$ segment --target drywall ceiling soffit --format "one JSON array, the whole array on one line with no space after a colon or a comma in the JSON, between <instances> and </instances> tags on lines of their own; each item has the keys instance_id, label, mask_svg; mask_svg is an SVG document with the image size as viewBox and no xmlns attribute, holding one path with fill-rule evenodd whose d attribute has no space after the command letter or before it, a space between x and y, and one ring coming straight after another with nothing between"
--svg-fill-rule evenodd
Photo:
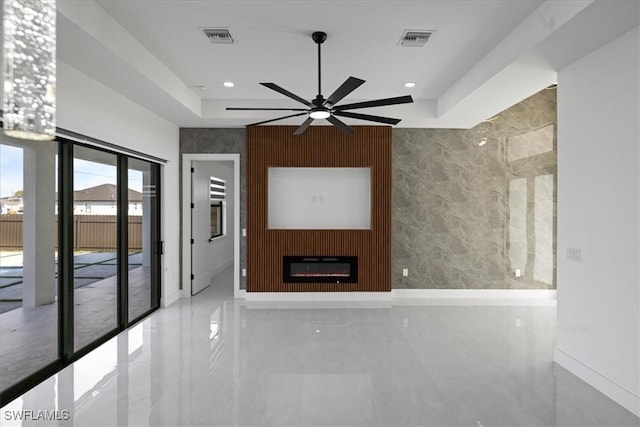
<instances>
[{"instance_id":1,"label":"drywall ceiling soffit","mask_svg":"<svg viewBox=\"0 0 640 427\"><path fill-rule=\"evenodd\" d=\"M555 81L555 70L544 55L534 49L592 6L592 1L538 1L506 2L500 1L450 2L370 1L366 2L302 1L297 2L261 1L232 2L149 0L144 2L59 0L60 31L59 54L64 61L176 124L183 127L224 126L242 126L249 122L274 116L267 112L230 112L223 109L227 106L297 107L294 103L257 84L262 81L273 81L293 92L312 99L316 92L316 51L308 33L314 30L326 30L330 36L323 46L323 93L328 94L350 75L368 80L348 100L354 102L408 93L417 100L414 104L372 109L366 112L402 118L401 127L469 127L532 94ZM424 48L401 48L396 44L404 29L430 29L437 30ZM201 32L201 27L229 27L239 43L233 45L212 45ZM419 84L411 91L401 86L405 81L415 81ZM227 79L237 83L233 89L222 88L221 83ZM273 124L298 124L295 118ZM195 85L207 85L208 91L193 89ZM352 124L365 124L354 119Z\"/></svg>"},{"instance_id":2,"label":"drywall ceiling soffit","mask_svg":"<svg viewBox=\"0 0 640 427\"><path fill-rule=\"evenodd\" d=\"M57 52L58 58L80 71L167 119L175 123L181 119L201 115L201 99L184 85L183 81L170 70L125 30L108 14L93 1L57 0Z\"/></svg>"},{"instance_id":3,"label":"drywall ceiling soffit","mask_svg":"<svg viewBox=\"0 0 640 427\"><path fill-rule=\"evenodd\" d=\"M587 54L640 25L640 1L634 0L611 0L605 1L601 0L594 2L575 17L544 40L529 53L529 57L534 57L539 61L544 61L549 68L560 70Z\"/></svg>"}]
</instances>

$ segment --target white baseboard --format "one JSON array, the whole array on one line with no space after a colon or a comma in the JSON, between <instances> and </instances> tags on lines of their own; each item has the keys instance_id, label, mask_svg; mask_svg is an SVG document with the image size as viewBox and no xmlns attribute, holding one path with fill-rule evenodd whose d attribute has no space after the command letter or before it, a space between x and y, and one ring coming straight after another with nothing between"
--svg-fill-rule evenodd
<instances>
[{"instance_id":1,"label":"white baseboard","mask_svg":"<svg viewBox=\"0 0 640 427\"><path fill-rule=\"evenodd\" d=\"M554 348L554 361L561 366L605 395L640 418L640 397L619 385L561 350Z\"/></svg>"},{"instance_id":2,"label":"white baseboard","mask_svg":"<svg viewBox=\"0 0 640 427\"><path fill-rule=\"evenodd\" d=\"M394 298L418 298L422 299L439 298L465 298L469 299L492 298L505 298L509 299L514 298L537 299L556 299L556 290L532 289L533 290L525 289L393 289L392 294Z\"/></svg>"},{"instance_id":3,"label":"white baseboard","mask_svg":"<svg viewBox=\"0 0 640 427\"><path fill-rule=\"evenodd\" d=\"M161 307L166 307L172 304L177 301L181 298L181 292L182 291L178 290L171 294L161 298L161 299L160 303Z\"/></svg>"},{"instance_id":4,"label":"white baseboard","mask_svg":"<svg viewBox=\"0 0 640 427\"><path fill-rule=\"evenodd\" d=\"M390 292L249 292L240 289L233 297L242 298L248 301L344 301L386 301L407 302L418 299L423 300L429 300L438 304L459 304L464 302L475 305L523 305L551 305L555 304L556 290L509 290L487 289L478 290L472 289L394 289Z\"/></svg>"},{"instance_id":5,"label":"white baseboard","mask_svg":"<svg viewBox=\"0 0 640 427\"><path fill-rule=\"evenodd\" d=\"M320 301L324 302L329 301L390 301L392 297L390 292L245 292L245 297L247 301L276 301L280 302L289 301L301 301L316 302Z\"/></svg>"},{"instance_id":6,"label":"white baseboard","mask_svg":"<svg viewBox=\"0 0 640 427\"><path fill-rule=\"evenodd\" d=\"M421 304L436 305L505 306L554 306L556 302L556 290L490 289L392 289L392 296L396 304L416 304L419 300Z\"/></svg>"},{"instance_id":7,"label":"white baseboard","mask_svg":"<svg viewBox=\"0 0 640 427\"><path fill-rule=\"evenodd\" d=\"M212 278L219 274L228 268L234 265L234 260L235 259L231 258L209 272Z\"/></svg>"}]
</instances>

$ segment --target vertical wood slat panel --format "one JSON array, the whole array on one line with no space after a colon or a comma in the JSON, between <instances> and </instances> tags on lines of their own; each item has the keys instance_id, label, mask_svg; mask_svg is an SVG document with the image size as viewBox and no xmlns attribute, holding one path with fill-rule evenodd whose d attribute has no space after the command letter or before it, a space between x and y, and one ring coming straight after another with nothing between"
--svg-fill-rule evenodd
<instances>
[{"instance_id":1,"label":"vertical wood slat panel","mask_svg":"<svg viewBox=\"0 0 640 427\"><path fill-rule=\"evenodd\" d=\"M266 126L247 128L247 292L324 292L347 291L391 291L391 128L379 126L355 126L356 133L347 136L333 127L323 126L310 127L303 135L293 136L294 126ZM372 205L371 230L271 230L267 229L268 193L268 167L370 167L372 175ZM311 283L283 283L282 258L286 255L358 255L358 284Z\"/></svg>"}]
</instances>

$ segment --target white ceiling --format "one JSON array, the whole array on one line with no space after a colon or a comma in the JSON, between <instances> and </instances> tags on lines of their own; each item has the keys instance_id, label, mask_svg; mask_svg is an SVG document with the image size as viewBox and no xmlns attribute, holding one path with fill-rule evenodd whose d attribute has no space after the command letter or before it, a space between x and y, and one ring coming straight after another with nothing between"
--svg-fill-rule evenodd
<instances>
[{"instance_id":1,"label":"white ceiling","mask_svg":"<svg viewBox=\"0 0 640 427\"><path fill-rule=\"evenodd\" d=\"M58 0L58 58L180 126L236 126L280 115L276 112L227 112L225 106L299 108L296 102L257 84L271 81L305 98L312 99L317 93L317 49L310 36L316 29L329 33L322 50L322 87L325 98L350 75L367 81L342 102L349 102L410 94L417 101L413 104L362 110L366 113L402 118L401 127L469 127L553 83L559 62L566 64L578 52L584 54L639 24L638 1L527 0L411 1L268 1L108 0ZM398 42L405 29L436 30L426 46L419 48L399 47ZM201 28L228 28L238 43L231 45L212 45L201 32ZM602 28L597 32L588 27L595 19ZM298 124L299 117L273 124ZM402 85L409 80L418 84L410 90ZM223 81L234 81L235 88L222 87ZM360 124L368 123L346 119L347 123ZM206 92L193 87L202 85L207 87Z\"/></svg>"}]
</instances>

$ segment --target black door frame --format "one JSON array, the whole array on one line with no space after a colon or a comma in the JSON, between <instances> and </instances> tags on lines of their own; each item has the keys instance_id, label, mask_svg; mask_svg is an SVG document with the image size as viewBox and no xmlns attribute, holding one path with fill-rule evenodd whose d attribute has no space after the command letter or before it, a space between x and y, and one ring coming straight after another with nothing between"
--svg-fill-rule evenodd
<instances>
[{"instance_id":1,"label":"black door frame","mask_svg":"<svg viewBox=\"0 0 640 427\"><path fill-rule=\"evenodd\" d=\"M151 275L151 294L150 309L134 319L128 319L128 160L130 156L124 153L81 143L62 137L57 137L58 147L58 282L58 359L38 369L23 379L4 390L0 391L0 406L4 406L40 383L69 365L147 316L160 307L161 287L161 258L163 246L160 223L161 164L147 159L141 159L151 164L151 178L155 199L151 207L151 243L150 248L152 252ZM74 352L74 280L73 251L74 247L73 222L73 163L75 146L83 146L117 155L117 234L117 259L118 263L117 276L117 327L113 330Z\"/></svg>"}]
</instances>

